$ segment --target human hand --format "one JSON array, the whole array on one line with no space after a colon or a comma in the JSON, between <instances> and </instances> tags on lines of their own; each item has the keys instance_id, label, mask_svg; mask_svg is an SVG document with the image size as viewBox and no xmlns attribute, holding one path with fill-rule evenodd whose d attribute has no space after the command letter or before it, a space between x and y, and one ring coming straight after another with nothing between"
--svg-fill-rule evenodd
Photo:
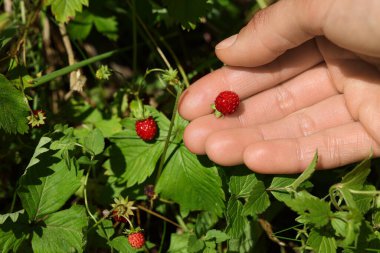
<instances>
[{"instance_id":1,"label":"human hand","mask_svg":"<svg viewBox=\"0 0 380 253\"><path fill-rule=\"evenodd\" d=\"M380 1L376 0L361 1L343 0L282 0L259 12L240 32L217 45L216 56L227 65L203 77L188 88L181 98L179 110L182 117L191 121L184 133L184 141L189 150L197 154L207 154L210 159L219 164L227 166L245 164L252 170L262 173L297 173L303 171L311 161L317 149L319 156L318 168L325 169L341 166L364 159L372 152L375 157L380 155L380 28ZM233 90L243 99L238 111L219 120L213 115L210 107L218 93L224 90Z\"/></svg>"}]
</instances>

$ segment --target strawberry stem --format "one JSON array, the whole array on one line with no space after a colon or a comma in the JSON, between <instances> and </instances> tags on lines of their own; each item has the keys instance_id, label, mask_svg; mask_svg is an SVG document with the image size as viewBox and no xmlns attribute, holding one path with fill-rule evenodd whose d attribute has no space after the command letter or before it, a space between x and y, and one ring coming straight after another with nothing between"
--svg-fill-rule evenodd
<instances>
[{"instance_id":1,"label":"strawberry stem","mask_svg":"<svg viewBox=\"0 0 380 253\"><path fill-rule=\"evenodd\" d=\"M173 221L153 211L143 206L139 205L137 207L142 210L161 219L167 222L172 224L173 225L178 227L179 228L183 228L177 223L176 223Z\"/></svg>"}]
</instances>

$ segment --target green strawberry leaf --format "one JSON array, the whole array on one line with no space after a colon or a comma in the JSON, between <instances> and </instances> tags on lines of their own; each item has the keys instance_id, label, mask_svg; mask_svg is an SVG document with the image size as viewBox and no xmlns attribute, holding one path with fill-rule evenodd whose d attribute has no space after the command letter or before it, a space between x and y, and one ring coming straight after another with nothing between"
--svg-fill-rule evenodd
<instances>
[{"instance_id":1,"label":"green strawberry leaf","mask_svg":"<svg viewBox=\"0 0 380 253\"><path fill-rule=\"evenodd\" d=\"M171 235L170 242L170 246L168 250L168 253L188 253L188 246L189 240L191 235L187 233L183 234L179 234L173 233Z\"/></svg>"},{"instance_id":2,"label":"green strawberry leaf","mask_svg":"<svg viewBox=\"0 0 380 253\"><path fill-rule=\"evenodd\" d=\"M32 247L35 252L48 253L53 252L57 253L72 252L82 252L85 241L84 229L88 226L88 219L86 215L86 211L84 207L75 205L69 209L50 214L39 227L35 228L32 239Z\"/></svg>"},{"instance_id":3,"label":"green strawberry leaf","mask_svg":"<svg viewBox=\"0 0 380 253\"><path fill-rule=\"evenodd\" d=\"M195 235L191 234L189 237L188 244L188 252L190 253L194 253L202 251L205 247L205 242L197 238Z\"/></svg>"},{"instance_id":4,"label":"green strawberry leaf","mask_svg":"<svg viewBox=\"0 0 380 253\"><path fill-rule=\"evenodd\" d=\"M305 224L313 224L314 226L319 228L324 226L329 223L331 215L330 207L328 203L316 197L305 191L295 193L294 198L289 200L285 201L285 204L301 216L296 220Z\"/></svg>"},{"instance_id":5,"label":"green strawberry leaf","mask_svg":"<svg viewBox=\"0 0 380 253\"><path fill-rule=\"evenodd\" d=\"M27 122L27 117L30 113L28 105L24 96L22 92L16 89L11 83L4 75L0 74L0 129L3 129L7 133L15 134L18 133L23 134L28 132L29 128Z\"/></svg>"},{"instance_id":6,"label":"green strawberry leaf","mask_svg":"<svg viewBox=\"0 0 380 253\"><path fill-rule=\"evenodd\" d=\"M81 185L80 180L82 175L82 171L77 171L75 162L72 158L71 162L71 169L69 169L65 161L60 158L54 151L50 151L41 154L37 157L41 160L27 169L20 179L20 187L17 192L25 209L32 221L42 216L56 211L61 208L70 197Z\"/></svg>"},{"instance_id":7,"label":"green strawberry leaf","mask_svg":"<svg viewBox=\"0 0 380 253\"><path fill-rule=\"evenodd\" d=\"M225 233L219 230L213 229L208 231L203 239L203 240L207 241L208 240L215 240L216 243L220 243L228 240L229 238L229 236Z\"/></svg>"},{"instance_id":8,"label":"green strawberry leaf","mask_svg":"<svg viewBox=\"0 0 380 253\"><path fill-rule=\"evenodd\" d=\"M115 229L114 229L112 221L110 220L104 219L106 220L103 220L99 226L98 226L96 231L98 235L106 239L107 239L111 238L114 234L115 233Z\"/></svg>"},{"instance_id":9,"label":"green strawberry leaf","mask_svg":"<svg viewBox=\"0 0 380 253\"><path fill-rule=\"evenodd\" d=\"M199 22L199 18L206 15L211 6L207 0L184 0L180 1L176 0L163 0L164 4L167 6L168 12L171 18L178 22L185 28L190 29L188 28L195 29L195 24Z\"/></svg>"},{"instance_id":10,"label":"green strawberry leaf","mask_svg":"<svg viewBox=\"0 0 380 253\"><path fill-rule=\"evenodd\" d=\"M245 226L248 221L247 218L242 215L243 208L243 204L239 201L235 195L232 195L229 200L227 205L226 216L227 225L226 230L227 235L228 235L233 238L239 238L242 234L244 231Z\"/></svg>"},{"instance_id":11,"label":"green strawberry leaf","mask_svg":"<svg viewBox=\"0 0 380 253\"><path fill-rule=\"evenodd\" d=\"M263 213L270 205L270 200L264 184L262 181L258 181L253 185L251 194L248 199L243 208L242 215L246 215L244 216L250 215L254 217L257 217L257 215Z\"/></svg>"},{"instance_id":12,"label":"green strawberry leaf","mask_svg":"<svg viewBox=\"0 0 380 253\"><path fill-rule=\"evenodd\" d=\"M309 237L307 241L307 245L311 246L315 251L317 253L335 253L337 248L337 246L335 238L331 236L323 234L324 233L319 230L315 229L312 229L309 235Z\"/></svg>"},{"instance_id":13,"label":"green strawberry leaf","mask_svg":"<svg viewBox=\"0 0 380 253\"><path fill-rule=\"evenodd\" d=\"M3 214L0 215L0 225L2 224L9 218L14 222L16 222L18 220L19 216L24 214L25 212L25 210L23 209L21 210L20 210L16 212L11 213Z\"/></svg>"},{"instance_id":14,"label":"green strawberry leaf","mask_svg":"<svg viewBox=\"0 0 380 253\"><path fill-rule=\"evenodd\" d=\"M109 246L115 249L120 253L133 253L137 252L137 250L131 247L126 236L117 236L119 237L115 237L110 243L109 241Z\"/></svg>"},{"instance_id":15,"label":"green strawberry leaf","mask_svg":"<svg viewBox=\"0 0 380 253\"><path fill-rule=\"evenodd\" d=\"M43 136L40 140L30 161L26 169L26 170L30 167L40 162L40 159L38 158L37 157L43 153L44 153L50 150L44 146L50 142L51 142L52 139L48 137Z\"/></svg>"},{"instance_id":16,"label":"green strawberry leaf","mask_svg":"<svg viewBox=\"0 0 380 253\"><path fill-rule=\"evenodd\" d=\"M47 6L51 5L51 9L53 14L58 22L68 22L69 18L75 17L77 11L78 12L82 12L83 5L84 6L88 6L89 4L89 0L46 0L44 4Z\"/></svg>"},{"instance_id":17,"label":"green strawberry leaf","mask_svg":"<svg viewBox=\"0 0 380 253\"><path fill-rule=\"evenodd\" d=\"M5 222L0 223L0 252L19 252L18 250L22 243L26 241L31 230L31 228L28 223L28 217L26 213L22 213L20 211L15 213L9 214L9 216L5 218ZM9 217L12 219L7 219Z\"/></svg>"},{"instance_id":18,"label":"green strawberry leaf","mask_svg":"<svg viewBox=\"0 0 380 253\"><path fill-rule=\"evenodd\" d=\"M200 237L206 234L208 230L209 230L218 222L218 218L215 214L208 212L202 212L198 214L195 224L195 229L194 229L197 236Z\"/></svg>"},{"instance_id":19,"label":"green strawberry leaf","mask_svg":"<svg viewBox=\"0 0 380 253\"><path fill-rule=\"evenodd\" d=\"M105 146L104 139L102 132L98 129L96 129L92 131L84 138L84 142L83 144L86 149L92 153L92 155L97 155L102 153L104 149Z\"/></svg>"},{"instance_id":20,"label":"green strawberry leaf","mask_svg":"<svg viewBox=\"0 0 380 253\"><path fill-rule=\"evenodd\" d=\"M219 216L223 213L224 205L224 193L221 187L222 183L217 171L217 168L213 166L209 168L204 167L198 159L197 156L189 152L184 146L180 146L175 152L167 163L163 172L156 186L156 192L160 194L162 197L173 200L179 204L181 209L190 210L188 211L202 210L211 212Z\"/></svg>"},{"instance_id":21,"label":"green strawberry leaf","mask_svg":"<svg viewBox=\"0 0 380 253\"><path fill-rule=\"evenodd\" d=\"M231 176L229 184L230 192L235 195L239 198L245 198L250 196L252 192L254 187L258 181L255 174L249 174L251 175L239 176Z\"/></svg>"}]
</instances>

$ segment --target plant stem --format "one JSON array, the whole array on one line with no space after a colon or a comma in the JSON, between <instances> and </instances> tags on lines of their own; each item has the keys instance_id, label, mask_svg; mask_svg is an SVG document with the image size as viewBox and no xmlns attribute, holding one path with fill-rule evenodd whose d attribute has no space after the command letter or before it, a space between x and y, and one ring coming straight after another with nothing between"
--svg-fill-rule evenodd
<instances>
[{"instance_id":1,"label":"plant stem","mask_svg":"<svg viewBox=\"0 0 380 253\"><path fill-rule=\"evenodd\" d=\"M164 223L163 226L164 226L163 229L161 241L160 246L158 253L161 253L162 251L163 245L165 240L166 230L166 223Z\"/></svg>"},{"instance_id":2,"label":"plant stem","mask_svg":"<svg viewBox=\"0 0 380 253\"><path fill-rule=\"evenodd\" d=\"M172 224L173 225L178 227L179 228L183 228L177 223L176 223L173 221L153 211L143 206L139 205L137 207L142 210L161 219L167 222Z\"/></svg>"},{"instance_id":3,"label":"plant stem","mask_svg":"<svg viewBox=\"0 0 380 253\"><path fill-rule=\"evenodd\" d=\"M133 58L133 65L132 63L133 68L133 72L136 73L137 69L137 36L136 11L136 7L135 0L132 0L132 36Z\"/></svg>"},{"instance_id":4,"label":"plant stem","mask_svg":"<svg viewBox=\"0 0 380 253\"><path fill-rule=\"evenodd\" d=\"M178 108L179 104L179 99L181 95L183 89L181 85L178 85L177 88L177 94L175 102L169 127L167 136L165 142L164 148L160 161L156 178L156 184L161 174L165 163L167 150L168 150L170 140L172 131L177 113Z\"/></svg>"},{"instance_id":5,"label":"plant stem","mask_svg":"<svg viewBox=\"0 0 380 253\"><path fill-rule=\"evenodd\" d=\"M96 224L97 222L97 220L93 215L90 210L88 205L87 192L87 184L89 175L91 170L91 165L90 167L86 173L84 185L84 190L83 188L84 195L85 207L87 211L87 212L92 219L93 219Z\"/></svg>"}]
</instances>

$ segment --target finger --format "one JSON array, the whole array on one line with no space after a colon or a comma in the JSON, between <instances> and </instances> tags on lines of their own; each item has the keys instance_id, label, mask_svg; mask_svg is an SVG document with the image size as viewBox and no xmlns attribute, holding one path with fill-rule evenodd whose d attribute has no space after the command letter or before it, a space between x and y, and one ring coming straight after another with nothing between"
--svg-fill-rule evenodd
<instances>
[{"instance_id":1,"label":"finger","mask_svg":"<svg viewBox=\"0 0 380 253\"><path fill-rule=\"evenodd\" d=\"M271 174L271 173L282 174L299 173L306 169L309 164L312 160L315 152L318 150L319 158L317 168L324 169L334 168L359 161L369 156L372 149L374 156L380 155L380 147L368 134L362 126L357 122L348 124L325 130L309 136L297 138L271 140L267 141L257 142L247 147L244 152L244 163L252 170L260 173Z\"/></svg>"},{"instance_id":2,"label":"finger","mask_svg":"<svg viewBox=\"0 0 380 253\"><path fill-rule=\"evenodd\" d=\"M235 114L217 119L214 115L210 114L196 119L187 126L184 135L184 141L189 150L198 154L205 154L205 142L208 136L214 132L226 129L246 127L269 122L280 119L300 109L305 108L337 94L337 92L330 80L326 67L323 65L319 65L284 83L273 88L260 93L243 101Z\"/></svg>"},{"instance_id":3,"label":"finger","mask_svg":"<svg viewBox=\"0 0 380 253\"><path fill-rule=\"evenodd\" d=\"M324 55L332 81L335 83L338 90L345 94L347 106L353 118L361 122L369 134L380 143L380 72L377 67L363 61L354 54L350 53L345 50L334 45L325 39L321 38L318 41L319 46Z\"/></svg>"},{"instance_id":4,"label":"finger","mask_svg":"<svg viewBox=\"0 0 380 253\"><path fill-rule=\"evenodd\" d=\"M265 9L258 12L253 18L237 35L233 35L216 46L216 54L225 64L233 66L257 66L268 63L282 54L287 50L295 47L316 36L323 35L336 44L347 49L370 56L380 56L380 50L378 46L378 42L380 38L380 33L377 28L379 19L378 13L380 9L380 2L376 0L366 1L365 5L358 1L344 0L337 1L333 0L282 0Z\"/></svg>"},{"instance_id":5,"label":"finger","mask_svg":"<svg viewBox=\"0 0 380 253\"><path fill-rule=\"evenodd\" d=\"M353 120L345 105L344 99L342 95L337 95L312 106L296 112L283 119L269 123L247 128L237 128L219 131L211 134L206 138L205 149L207 154L210 159L216 163L226 166L230 166L244 163L244 150L250 145L256 142L267 140L290 138L295 138L312 135L323 130L353 122Z\"/></svg>"},{"instance_id":6,"label":"finger","mask_svg":"<svg viewBox=\"0 0 380 253\"><path fill-rule=\"evenodd\" d=\"M179 112L184 119L192 120L198 117L209 114L213 111L209 105L213 104L216 97L221 91L227 90L231 90L237 93L241 99L248 97L278 84L304 71L321 62L322 58L314 42L309 42L296 49L292 50L285 54L276 61L265 66L254 68L244 68L224 67L211 73L200 79L190 86L184 93L181 98L179 106Z\"/></svg>"}]
</instances>

